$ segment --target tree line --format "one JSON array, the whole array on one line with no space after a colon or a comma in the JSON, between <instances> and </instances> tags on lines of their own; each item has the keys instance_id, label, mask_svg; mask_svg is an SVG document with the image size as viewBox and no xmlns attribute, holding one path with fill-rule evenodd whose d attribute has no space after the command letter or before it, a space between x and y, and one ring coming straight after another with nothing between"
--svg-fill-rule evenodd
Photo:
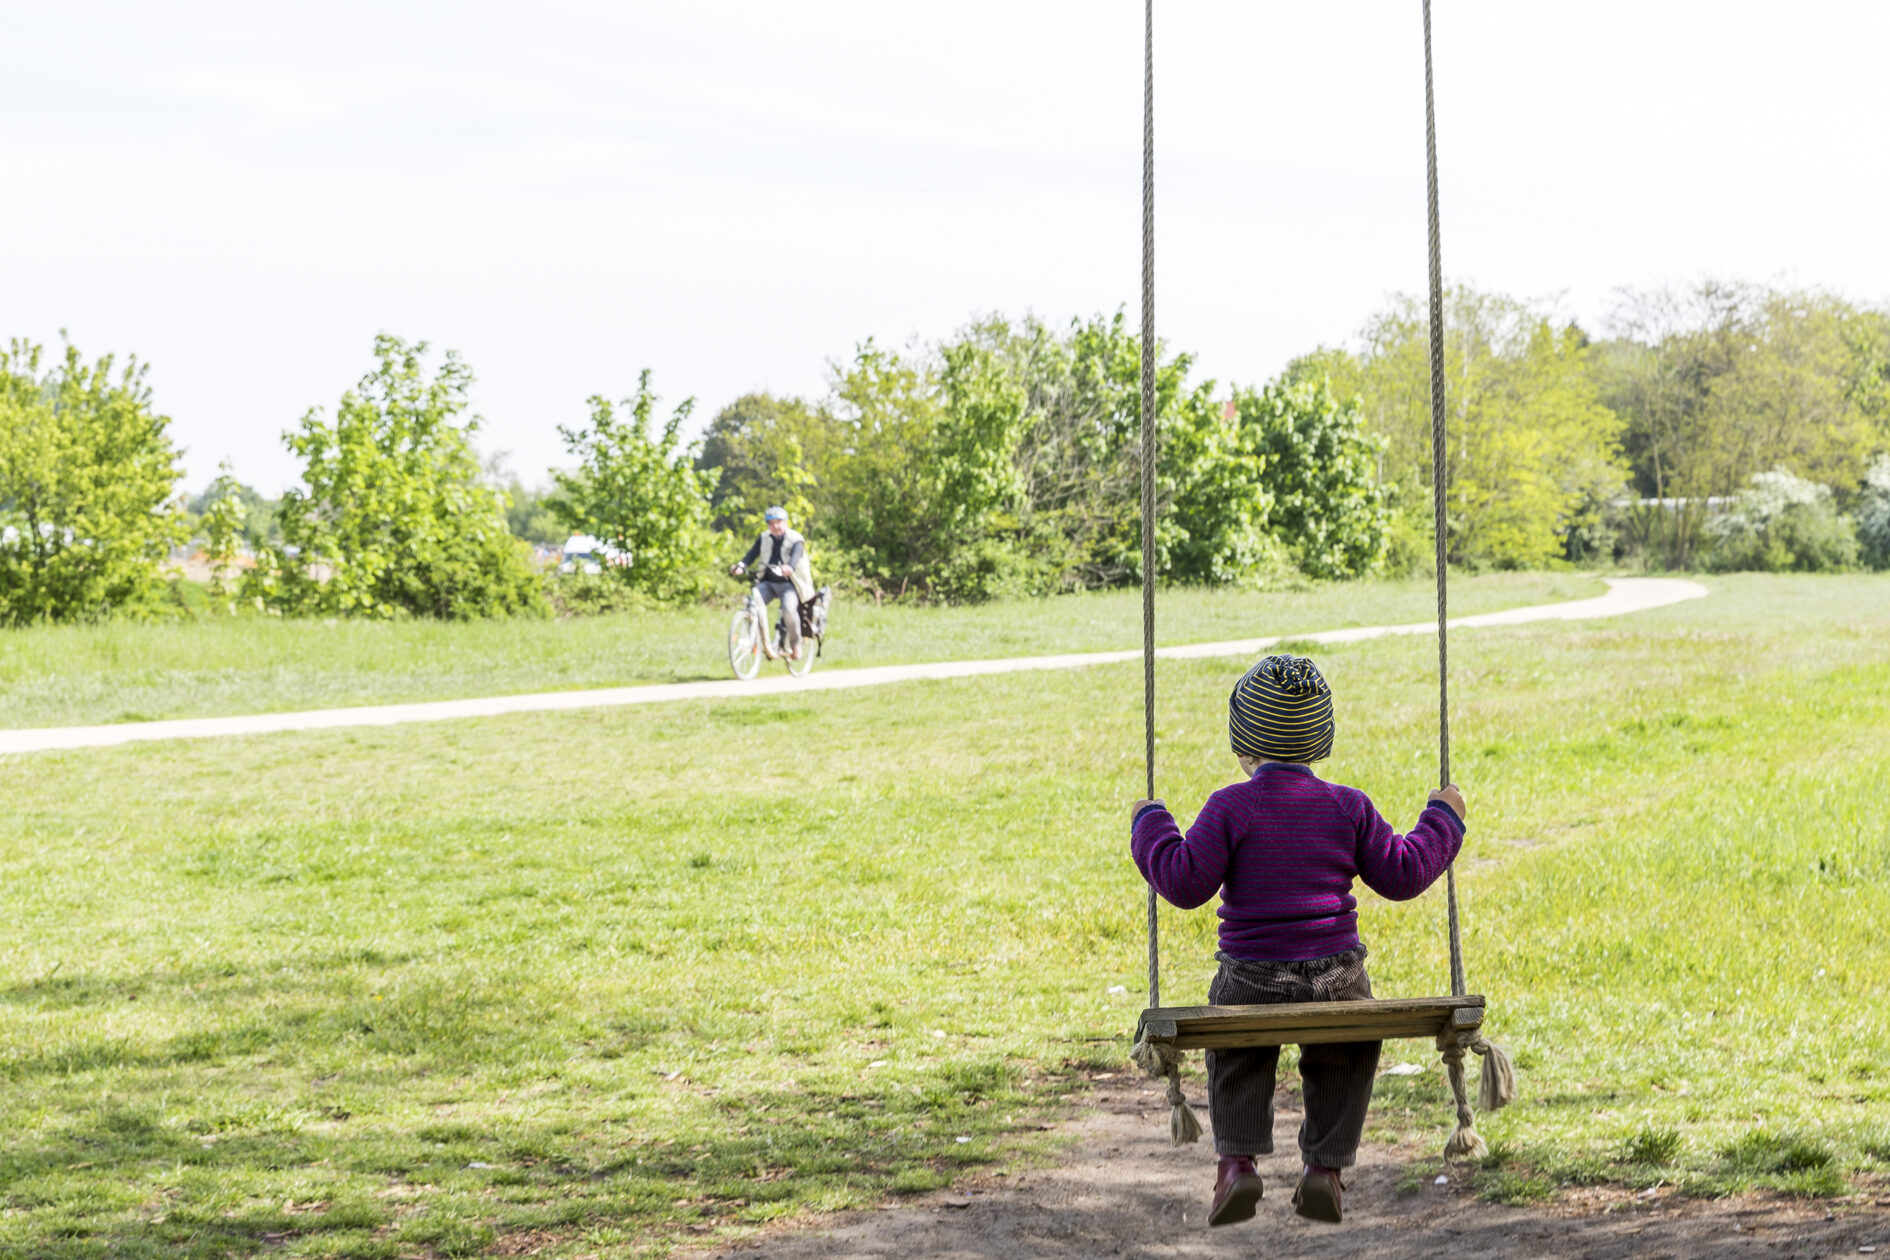
<instances>
[{"instance_id":1,"label":"tree line","mask_svg":"<svg viewBox=\"0 0 1890 1260\"><path fill-rule=\"evenodd\" d=\"M559 429L568 461L537 487L502 480L477 454L471 368L450 351L435 364L425 343L377 337L372 367L331 411L311 408L282 438L303 467L300 485L270 501L226 468L201 495L184 497L168 419L155 411L141 364L13 342L0 356L0 624L169 614L186 605L166 558L194 538L212 574L205 608L287 615L483 617L683 602L707 597L772 502L788 507L825 578L874 597L964 601L1110 587L1139 581L1140 345L1119 314L1068 322L985 317L936 342L891 349L869 339L833 368L821 398L749 394L727 405L690 441L693 400L663 411L647 370L628 399L592 396L585 422ZM1835 569L1890 566L1890 312L1820 292L1707 281L1688 288L1623 292L1597 334L1542 304L1460 287L1447 296L1445 337L1449 446L1446 547L1451 563L1480 569L1623 563L1661 568ZM1157 351L1158 581L1247 586L1416 571L1433 556L1428 331L1423 305L1401 297L1373 316L1350 345L1312 349L1264 385L1227 387L1196 376L1193 356L1164 345ZM593 534L621 561L592 576L540 573L529 542Z\"/></svg>"},{"instance_id":2,"label":"tree line","mask_svg":"<svg viewBox=\"0 0 1890 1260\"><path fill-rule=\"evenodd\" d=\"M1879 486L1890 474L1890 313L1815 290L1789 290L1708 280L1684 289L1621 291L1600 337L1533 304L1463 288L1449 293L1445 315L1450 444L1449 549L1453 563L1510 567L1558 562L1633 561L1654 567L1827 569L1890 562L1877 520ZM1294 363L1293 372L1327 374L1339 392L1362 399L1368 428L1386 442L1385 480L1403 487L1428 486L1430 456L1427 327L1423 308L1404 298L1368 322L1355 348L1319 351ZM1794 503L1779 509L1780 485Z\"/></svg>"}]
</instances>

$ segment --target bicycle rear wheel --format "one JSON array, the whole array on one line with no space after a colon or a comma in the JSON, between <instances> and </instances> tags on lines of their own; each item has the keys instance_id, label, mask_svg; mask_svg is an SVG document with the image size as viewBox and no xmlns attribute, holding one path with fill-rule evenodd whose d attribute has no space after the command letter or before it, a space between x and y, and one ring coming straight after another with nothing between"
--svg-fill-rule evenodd
<instances>
[{"instance_id":1,"label":"bicycle rear wheel","mask_svg":"<svg viewBox=\"0 0 1890 1260\"><path fill-rule=\"evenodd\" d=\"M745 680L754 678L758 673L763 655L760 630L751 607L745 603L732 619L728 634L728 654L731 667L737 677Z\"/></svg>"}]
</instances>

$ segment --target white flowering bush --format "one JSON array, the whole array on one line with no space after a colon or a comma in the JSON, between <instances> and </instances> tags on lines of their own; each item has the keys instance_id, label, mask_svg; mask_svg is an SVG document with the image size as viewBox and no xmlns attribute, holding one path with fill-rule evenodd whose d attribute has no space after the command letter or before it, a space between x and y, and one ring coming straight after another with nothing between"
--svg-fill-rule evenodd
<instances>
[{"instance_id":1,"label":"white flowering bush","mask_svg":"<svg viewBox=\"0 0 1890 1260\"><path fill-rule=\"evenodd\" d=\"M1827 572L1853 567L1858 559L1858 540L1852 521L1837 511L1830 487L1799 477L1782 467L1752 475L1750 487L1741 493L1733 507L1706 525L1711 544L1707 557L1708 567L1720 571L1754 570L1763 571Z\"/></svg>"},{"instance_id":2,"label":"white flowering bush","mask_svg":"<svg viewBox=\"0 0 1890 1260\"><path fill-rule=\"evenodd\" d=\"M1866 474L1864 487L1858 501L1855 522L1856 531L1864 562L1877 569L1890 568L1890 454L1880 454L1872 463Z\"/></svg>"}]
</instances>

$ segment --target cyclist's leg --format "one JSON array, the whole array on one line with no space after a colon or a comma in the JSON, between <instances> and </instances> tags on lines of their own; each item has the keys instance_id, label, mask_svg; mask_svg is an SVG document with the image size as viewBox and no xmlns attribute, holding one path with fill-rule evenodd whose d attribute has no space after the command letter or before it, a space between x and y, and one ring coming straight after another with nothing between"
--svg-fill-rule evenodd
<instances>
[{"instance_id":1,"label":"cyclist's leg","mask_svg":"<svg viewBox=\"0 0 1890 1260\"><path fill-rule=\"evenodd\" d=\"M802 642L800 604L798 593L791 583L786 583L780 597L786 637L785 642L787 652L790 658L798 658Z\"/></svg>"},{"instance_id":2,"label":"cyclist's leg","mask_svg":"<svg viewBox=\"0 0 1890 1260\"><path fill-rule=\"evenodd\" d=\"M756 587L764 606L764 615L768 605L780 601L784 617L791 627L798 620L798 616L791 619L785 618L789 601L795 597L791 583L776 579L764 579ZM775 622L768 619L766 639L768 655L772 658L777 654L775 648ZM782 649L791 653L793 640L787 640Z\"/></svg>"},{"instance_id":3,"label":"cyclist's leg","mask_svg":"<svg viewBox=\"0 0 1890 1260\"><path fill-rule=\"evenodd\" d=\"M761 636L763 653L769 660L775 657L773 626L768 614L768 606L775 593L771 582L764 580L756 583L753 589L754 597L759 600L762 606L762 632Z\"/></svg>"}]
</instances>

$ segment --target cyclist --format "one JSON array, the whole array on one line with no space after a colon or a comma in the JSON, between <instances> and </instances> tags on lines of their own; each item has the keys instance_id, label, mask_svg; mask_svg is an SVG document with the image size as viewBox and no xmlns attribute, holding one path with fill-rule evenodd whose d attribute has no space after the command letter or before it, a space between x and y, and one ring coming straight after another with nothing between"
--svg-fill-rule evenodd
<instances>
[{"instance_id":1,"label":"cyclist","mask_svg":"<svg viewBox=\"0 0 1890 1260\"><path fill-rule=\"evenodd\" d=\"M781 603L787 657L798 661L802 650L800 606L815 596L804 536L789 528L785 508L771 505L764 513L766 528L742 559L729 569L731 576L741 576L752 566L760 562L758 590L765 604L777 600ZM764 651L771 660L777 655L770 644L764 643Z\"/></svg>"}]
</instances>

